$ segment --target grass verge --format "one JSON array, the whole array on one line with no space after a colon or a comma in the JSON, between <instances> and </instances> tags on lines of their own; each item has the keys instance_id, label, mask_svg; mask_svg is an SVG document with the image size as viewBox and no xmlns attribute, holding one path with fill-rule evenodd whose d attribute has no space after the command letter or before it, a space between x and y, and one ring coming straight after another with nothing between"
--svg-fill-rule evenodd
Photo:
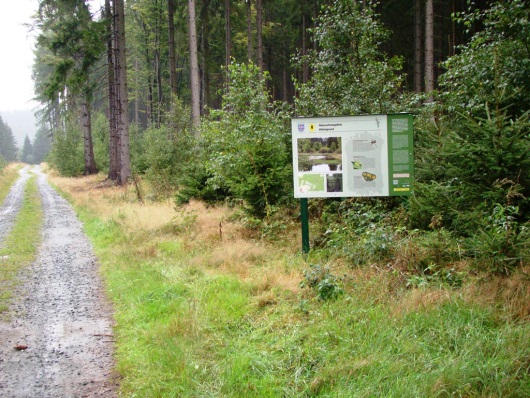
<instances>
[{"instance_id":1,"label":"grass verge","mask_svg":"<svg viewBox=\"0 0 530 398\"><path fill-rule=\"evenodd\" d=\"M22 207L16 219L12 230L9 236L7 236L0 251L0 314L4 314L9 307L9 301L12 299L17 280L17 276L20 270L30 264L35 260L36 254L41 238L42 211L40 195L38 189L36 178L34 176L29 179L25 188L25 192Z\"/></svg>"},{"instance_id":2,"label":"grass verge","mask_svg":"<svg viewBox=\"0 0 530 398\"><path fill-rule=\"evenodd\" d=\"M170 204L135 204L129 191L103 185L96 177L81 179L55 179L54 183L69 193L95 247L116 313L117 368L122 376L121 393L125 396L152 397L449 397L530 397L530 326L526 312L519 312L529 295L528 276L506 279L466 280L458 289L441 286L409 287L391 270L373 267L354 268L344 265L339 258L320 267L308 268L308 262L320 261L317 250L306 259L299 255L299 238L294 231L286 232L284 243L259 240L231 219L229 208L207 208L197 203L175 211ZM300 281L305 281L308 288L299 288Z\"/></svg>"},{"instance_id":3,"label":"grass verge","mask_svg":"<svg viewBox=\"0 0 530 398\"><path fill-rule=\"evenodd\" d=\"M9 192L10 189L15 182L19 177L18 171L22 166L19 164L11 163L4 169L0 171L0 204L3 202Z\"/></svg>"}]
</instances>

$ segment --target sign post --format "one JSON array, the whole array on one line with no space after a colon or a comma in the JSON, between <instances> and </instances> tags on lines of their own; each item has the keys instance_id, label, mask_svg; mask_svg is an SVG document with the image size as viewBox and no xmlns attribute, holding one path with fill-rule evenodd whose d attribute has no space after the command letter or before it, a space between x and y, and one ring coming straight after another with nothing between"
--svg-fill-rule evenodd
<instances>
[{"instance_id":1,"label":"sign post","mask_svg":"<svg viewBox=\"0 0 530 398\"><path fill-rule=\"evenodd\" d=\"M361 116L292 118L292 133L294 196L301 199L302 245L305 254L309 250L309 240L307 206L307 198L346 197L409 196L414 178L413 157L413 118L411 114L391 114L387 115L365 115Z\"/></svg>"},{"instance_id":2,"label":"sign post","mask_svg":"<svg viewBox=\"0 0 530 398\"><path fill-rule=\"evenodd\" d=\"M310 248L309 235L309 221L308 202L308 198L300 198L301 215L302 237L302 252L305 254L309 253Z\"/></svg>"}]
</instances>

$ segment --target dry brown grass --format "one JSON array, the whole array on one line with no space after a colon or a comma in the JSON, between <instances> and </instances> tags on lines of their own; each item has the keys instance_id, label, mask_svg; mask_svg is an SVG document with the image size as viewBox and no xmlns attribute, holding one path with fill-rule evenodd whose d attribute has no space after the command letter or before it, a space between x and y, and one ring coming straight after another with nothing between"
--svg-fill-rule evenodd
<instances>
[{"instance_id":1,"label":"dry brown grass","mask_svg":"<svg viewBox=\"0 0 530 398\"><path fill-rule=\"evenodd\" d=\"M187 258L177 258L174 262L182 263L189 268L212 274L231 274L250 284L258 306L266 306L278 300L272 291L276 288L299 293L303 270L308 267L302 257L293 254L299 250L299 230L293 230L287 233L283 245L272 244L260 239L236 221L231 221L234 210L224 206L207 206L197 200L176 209L172 201L148 203L138 203L133 187L120 187L107 182L104 175L99 175L77 178L62 178L52 173L49 177L50 181L68 193L77 205L87 206L104 220L113 220L125 226L132 236L139 236L138 244L133 248L135 255L147 259L172 255L162 253L159 246L167 242L178 242L184 249ZM468 281L462 289L439 288L405 289L405 282L402 275L397 275L390 269L375 266L353 269L338 258L327 264L333 274L342 278L346 289L350 289L372 302L389 305L393 316L400 316L416 310L428 310L457 297L477 304L500 307L510 319L530 319L530 269L525 269L511 277L492 277L486 280Z\"/></svg>"},{"instance_id":2,"label":"dry brown grass","mask_svg":"<svg viewBox=\"0 0 530 398\"><path fill-rule=\"evenodd\" d=\"M292 254L295 249L278 249L265 241L255 238L238 221L229 221L234 211L226 206L208 206L196 200L177 209L172 201L143 203L138 202L133 187L121 187L108 182L103 174L76 178L64 178L49 172L49 181L68 193L77 205L85 206L104 220L113 220L125 226L132 236L140 236L140 241L134 249L135 255L146 259L161 256L159 246L162 242L179 241L187 253L186 266L210 273L218 273L235 275L253 286L256 294L265 294L274 287L295 291L299 289L303 260L286 269L283 257L290 250ZM297 235L285 237L287 239L297 239Z\"/></svg>"},{"instance_id":3,"label":"dry brown grass","mask_svg":"<svg viewBox=\"0 0 530 398\"><path fill-rule=\"evenodd\" d=\"M129 187L120 187L106 181L105 176L100 174L96 175L76 178L65 178L52 174L48 175L50 181L69 194L77 205L85 206L105 220L112 219L122 222L133 230L143 229L150 230L160 228L171 220L176 214L172 203L168 201L160 203L139 203L135 198L133 189Z\"/></svg>"},{"instance_id":4,"label":"dry brown grass","mask_svg":"<svg viewBox=\"0 0 530 398\"><path fill-rule=\"evenodd\" d=\"M464 288L464 295L467 301L496 308L508 319L517 321L522 320L530 320L530 267L527 266L510 277L505 277L495 276L484 279L478 280L475 283L469 284Z\"/></svg>"}]
</instances>

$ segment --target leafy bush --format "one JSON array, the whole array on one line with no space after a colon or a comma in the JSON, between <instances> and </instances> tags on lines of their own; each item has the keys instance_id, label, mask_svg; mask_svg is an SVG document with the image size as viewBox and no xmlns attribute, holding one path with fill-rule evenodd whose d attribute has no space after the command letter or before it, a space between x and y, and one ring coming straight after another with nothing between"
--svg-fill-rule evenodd
<instances>
[{"instance_id":1,"label":"leafy bush","mask_svg":"<svg viewBox=\"0 0 530 398\"><path fill-rule=\"evenodd\" d=\"M391 209L393 199L387 200L372 199L368 201L363 199L347 199L337 202L329 202L322 214L321 224L323 231L320 244L328 250L346 257L355 265L361 265L390 258L393 252L394 240L401 230L399 215Z\"/></svg>"},{"instance_id":2,"label":"leafy bush","mask_svg":"<svg viewBox=\"0 0 530 398\"><path fill-rule=\"evenodd\" d=\"M157 198L164 198L172 194L182 185L183 181L187 181L187 174L199 160L194 157L196 140L191 131L191 120L189 111L178 99L174 99L171 112L166 116L168 123L158 128L152 127L143 132L141 136L136 133L133 163L134 172L143 173L150 184Z\"/></svg>"},{"instance_id":3,"label":"leafy bush","mask_svg":"<svg viewBox=\"0 0 530 398\"><path fill-rule=\"evenodd\" d=\"M201 156L197 156L196 161L185 166L183 173L179 181L179 189L175 197L175 201L177 205L181 205L187 203L193 198L199 199L211 204L217 203L223 201L231 194L226 186L215 186L207 182L214 176L210 173L209 173L204 162L200 160Z\"/></svg>"},{"instance_id":4,"label":"leafy bush","mask_svg":"<svg viewBox=\"0 0 530 398\"><path fill-rule=\"evenodd\" d=\"M397 110L398 99L402 96L400 89L403 78L397 74L401 69L402 59L395 57L390 59L381 51L380 44L388 39L389 33L379 21L376 11L377 1L358 2L347 0L337 0L324 5L315 27L311 30L319 51L311 52L305 57L299 56L294 60L301 70L306 63L312 66L312 77L306 84L296 83L299 95L296 99L296 108L299 115L312 116L339 115L351 115L373 113L386 113Z\"/></svg>"},{"instance_id":5,"label":"leafy bush","mask_svg":"<svg viewBox=\"0 0 530 398\"><path fill-rule=\"evenodd\" d=\"M84 169L84 160L82 136L80 132L72 121L67 121L65 128L55 133L53 142L49 157L50 165L55 169L63 176L70 177L83 175Z\"/></svg>"},{"instance_id":6,"label":"leafy bush","mask_svg":"<svg viewBox=\"0 0 530 398\"><path fill-rule=\"evenodd\" d=\"M475 240L483 248L479 241L486 236L476 230L489 231L487 218L498 211L497 205L519 207L516 220L523 223L530 220L530 177L530 137L528 133L530 126L530 64L528 60L528 13L530 6L521 0L510 0L505 2L493 2L490 8L465 15L457 15L457 20L468 26L480 23L483 27L459 52L445 63L446 71L440 78L439 105L428 105L416 120L416 176L418 180L409 207L410 222L413 229L446 228L470 239L469 244Z\"/></svg>"},{"instance_id":7,"label":"leafy bush","mask_svg":"<svg viewBox=\"0 0 530 398\"><path fill-rule=\"evenodd\" d=\"M206 155L206 165L207 185L215 191L226 189L235 197L245 200L248 212L254 216L270 218L271 208L289 195L292 177L289 146L290 138L287 122L289 116L283 104L270 102L265 85L268 74L261 75L258 67L252 64L246 65L233 63L228 70L230 78L229 90L223 95L223 108L219 110L212 110L209 118L202 125L203 146Z\"/></svg>"},{"instance_id":8,"label":"leafy bush","mask_svg":"<svg viewBox=\"0 0 530 398\"><path fill-rule=\"evenodd\" d=\"M490 272L508 274L517 266L530 258L530 229L528 223L524 224L520 224L517 220L520 218L519 213L519 208L515 206L504 206L498 203L494 208L492 214L486 217L484 224L475 235L467 240L467 245L470 255L474 256L482 269Z\"/></svg>"},{"instance_id":9,"label":"leafy bush","mask_svg":"<svg viewBox=\"0 0 530 398\"><path fill-rule=\"evenodd\" d=\"M453 288L458 288L462 286L463 282L463 273L455 270L455 268L447 268L436 266L435 264L431 264L422 271L423 272L410 275L407 279L407 287L414 287L419 288L434 285L447 286Z\"/></svg>"},{"instance_id":10,"label":"leafy bush","mask_svg":"<svg viewBox=\"0 0 530 398\"><path fill-rule=\"evenodd\" d=\"M324 301L338 298L339 296L343 294L343 290L340 285L340 279L331 273L328 267L323 266L316 264L318 265L310 265L310 268L304 272L304 279L300 284L301 287L308 287L312 289L316 292L319 299Z\"/></svg>"}]
</instances>

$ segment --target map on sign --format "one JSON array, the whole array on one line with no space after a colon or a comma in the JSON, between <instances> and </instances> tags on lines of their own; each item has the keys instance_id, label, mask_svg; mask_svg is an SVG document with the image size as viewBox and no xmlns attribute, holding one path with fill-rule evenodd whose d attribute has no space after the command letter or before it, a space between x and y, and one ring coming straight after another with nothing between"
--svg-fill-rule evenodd
<instances>
[{"instance_id":1,"label":"map on sign","mask_svg":"<svg viewBox=\"0 0 530 398\"><path fill-rule=\"evenodd\" d=\"M294 196L298 198L327 197L382 196L397 196L410 195L413 178L413 120L411 114L395 114L391 115L373 115L344 117L292 118L292 136L294 179Z\"/></svg>"}]
</instances>

